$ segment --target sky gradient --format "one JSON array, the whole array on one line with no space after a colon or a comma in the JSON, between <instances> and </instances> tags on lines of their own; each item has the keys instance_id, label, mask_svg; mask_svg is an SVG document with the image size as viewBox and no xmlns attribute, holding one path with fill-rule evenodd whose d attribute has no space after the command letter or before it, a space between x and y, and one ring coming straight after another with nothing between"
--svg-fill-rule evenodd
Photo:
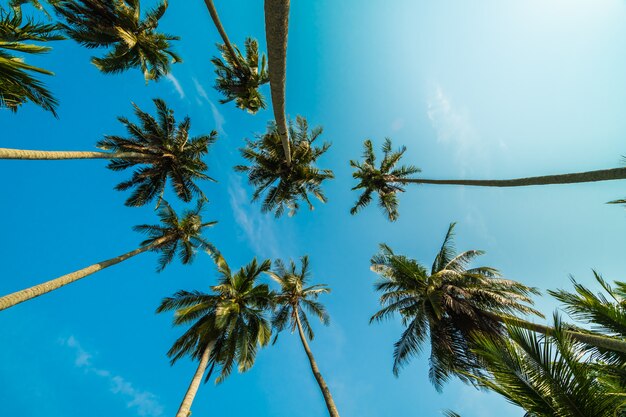
<instances>
[{"instance_id":1,"label":"sky gradient","mask_svg":"<svg viewBox=\"0 0 626 417\"><path fill-rule=\"evenodd\" d=\"M371 137L378 151L385 136L408 148L404 161L421 167L424 178L503 178L583 171L621 166L626 132L626 4L621 0L396 0L292 1L287 66L287 114L307 116L311 126L324 126L322 139L333 143L318 165L335 170L336 179L323 185L330 202L277 220L249 201L252 189L232 168L243 161L238 152L245 139L263 132L273 113L269 109L252 116L230 104L219 105L210 61L219 38L202 1L171 2L160 28L183 39L174 46L184 60L167 79L146 85L139 70L115 76L101 75L88 60L94 53L68 41L55 43L52 53L30 60L57 73L44 80L60 101L58 120L30 104L15 113L0 111L0 147L51 150L92 150L102 135L124 133L116 116L132 117L131 101L152 113L152 98L163 97L179 118L190 115L193 135L217 130L220 136L207 158L209 174L219 182L201 184L210 201L204 218L220 222L204 235L222 251L233 269L253 259L310 257L314 281L328 284L334 292L322 298L332 318L329 328L316 323L312 349L343 417L437 416L448 407L467 417L524 416L522 411L499 398L452 380L440 394L428 382L427 350L395 378L391 372L393 344L403 330L398 320L369 326L368 320L378 307L369 260L381 242L429 266L451 221L457 221L457 249L485 249L478 263L499 268L505 276L542 289L569 288L568 275L591 284L593 267L610 280L625 280L626 211L603 203L626 196L624 182L508 189L490 189L411 185L401 198L399 221L390 224L374 204L355 217L348 213L356 198L348 160L361 157L363 140ZM146 253L48 295L0 313L0 414L28 417L174 416L196 366L185 358L171 368L165 354L182 329L171 328L171 315L153 313L161 299L180 289L206 291L218 276L209 257L200 253L192 266L173 265L156 275L156 255ZM158 222L151 205L133 209L122 205L127 195L112 188L130 174L105 170L106 161L0 161L2 180L0 228L0 294L9 293L136 248L143 238L130 229L137 224ZM233 374L223 385L203 384L192 408L194 416L324 417L324 404L297 336L285 332L276 345L260 351L252 371ZM214 1L231 41L241 46L246 36L254 36L265 51L263 6L260 0ZM549 317L558 304L546 296L537 299L537 307ZM177 209L187 208L170 194L169 199Z\"/></svg>"}]
</instances>

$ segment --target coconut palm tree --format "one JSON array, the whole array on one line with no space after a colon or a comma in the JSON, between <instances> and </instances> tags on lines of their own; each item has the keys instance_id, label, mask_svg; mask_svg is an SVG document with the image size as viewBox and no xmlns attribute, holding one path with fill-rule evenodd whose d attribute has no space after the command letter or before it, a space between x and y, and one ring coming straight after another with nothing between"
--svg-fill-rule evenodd
<instances>
[{"instance_id":1,"label":"coconut palm tree","mask_svg":"<svg viewBox=\"0 0 626 417\"><path fill-rule=\"evenodd\" d=\"M307 119L298 116L295 125L291 122L289 126L292 160L292 164L288 165L282 157L281 140L276 124L270 123L267 133L261 136L255 141L248 140L245 148L240 149L243 157L250 162L250 166L240 165L235 167L235 171L247 173L249 182L256 187L252 200L256 201L265 193L262 205L262 212L268 212L273 211L277 217L281 216L288 207L290 216L295 214L299 208L299 200L302 199L312 209L309 193L321 201L326 203L326 199L321 188L321 184L324 180L334 178L333 171L326 169L320 169L315 166L317 159L328 150L331 144L325 143L320 147L312 146L323 131L320 127L313 129L309 135Z\"/></svg>"},{"instance_id":2,"label":"coconut palm tree","mask_svg":"<svg viewBox=\"0 0 626 417\"><path fill-rule=\"evenodd\" d=\"M244 372L253 366L258 346L267 346L271 336L271 326L266 314L271 307L272 295L268 286L257 282L261 274L268 271L272 263L268 260L258 264L256 259L233 274L223 257L217 253L213 253L220 277L217 285L210 287L210 293L181 291L163 300L156 312L175 311L174 325L191 325L183 335L178 338L168 353L172 364L184 356L200 361L197 370L175 417L187 417L203 376L207 373L205 381L209 380L215 367L221 368L220 375L215 382L220 383L229 375L236 363L240 372Z\"/></svg>"},{"instance_id":3,"label":"coconut palm tree","mask_svg":"<svg viewBox=\"0 0 626 417\"><path fill-rule=\"evenodd\" d=\"M463 380L469 383L468 374L480 375L482 371L481 361L472 350L471 334L480 333L497 341L504 335L506 323L546 335L554 334L554 328L516 318L515 313L542 315L530 306L533 302L529 295L538 294L537 290L515 281L504 279L496 269L484 266L468 269L468 265L484 251L471 250L457 254L453 242L454 222L449 228L441 248L435 259L430 272L416 261L405 256L395 254L389 246L382 243L380 253L372 258L372 270L381 276L374 286L381 293L380 302L383 308L372 317L370 321L380 321L399 313L406 329L395 345L393 371L397 375L401 367L420 352L428 336L431 344L430 379L439 389L452 373L457 375ZM567 330L568 336L579 342L626 353L626 343L610 337Z\"/></svg>"},{"instance_id":4,"label":"coconut palm tree","mask_svg":"<svg viewBox=\"0 0 626 417\"><path fill-rule=\"evenodd\" d=\"M214 57L211 61L215 65L216 80L215 87L225 98L219 101L224 104L234 100L238 108L245 110L253 114L266 107L265 99L258 88L269 81L265 56L263 55L260 62L257 41L248 37L245 42L245 59L236 45L232 54L223 44L217 44L223 58ZM233 59L234 52L236 59Z\"/></svg>"},{"instance_id":5,"label":"coconut palm tree","mask_svg":"<svg viewBox=\"0 0 626 417\"><path fill-rule=\"evenodd\" d=\"M306 311L318 318L326 326L329 322L329 316L324 306L316 300L320 294L330 293L330 288L323 284L309 285L310 274L308 256L301 257L301 267L299 272L295 263L291 260L288 269L281 260L275 261L275 269L268 274L280 285L280 292L273 298L277 307L272 320L273 325L279 332L288 327L293 332L297 329L301 342L309 360L312 371L322 393L330 416L339 417L339 413L333 399L330 391L318 367L307 341L314 339L314 334L307 316Z\"/></svg>"},{"instance_id":6,"label":"coconut palm tree","mask_svg":"<svg viewBox=\"0 0 626 417\"><path fill-rule=\"evenodd\" d=\"M23 54L41 54L50 51L51 47L40 45L36 45L30 42L47 42L64 39L57 31L57 26L53 24L38 23L31 20L24 21L20 6L16 5L11 10L7 11L0 6L0 108L4 107L15 112L19 106L29 101L52 113L56 117L55 107L58 103L52 94L34 74L55 75L50 71L28 64L21 58L14 55L15 52Z\"/></svg>"},{"instance_id":7,"label":"coconut palm tree","mask_svg":"<svg viewBox=\"0 0 626 417\"><path fill-rule=\"evenodd\" d=\"M87 48L109 48L108 53L101 57L92 57L92 62L102 73L120 73L132 68L140 68L146 81L157 80L170 72L170 64L182 62L181 58L170 49L170 42L180 38L157 32L158 21L163 17L168 5L167 0L160 3L153 9L147 12L142 20L139 0L62 0L54 3L55 10L65 20L61 25L67 35Z\"/></svg>"},{"instance_id":8,"label":"coconut palm tree","mask_svg":"<svg viewBox=\"0 0 626 417\"><path fill-rule=\"evenodd\" d=\"M245 42L246 57L244 57L236 46L232 45L220 20L216 9L213 0L204 0L213 21L224 43L217 45L221 53L222 59L215 57L210 61L215 65L215 72L217 76L215 88L226 97L219 101L223 104L235 100L237 106L253 114L266 106L263 95L259 92L259 87L269 81L265 56L263 55L259 66L258 42L254 39L248 37Z\"/></svg>"},{"instance_id":9,"label":"coconut palm tree","mask_svg":"<svg viewBox=\"0 0 626 417\"><path fill-rule=\"evenodd\" d=\"M625 405L623 395L617 392L602 378L600 369L592 356L586 355L581 350L579 345L568 335L558 317L555 316L554 333L548 338L539 337L535 332L512 326L507 327L506 337L498 341L478 335L474 342L474 352L483 359L490 376L478 378L479 385L499 393L511 402L523 408L529 417L569 417L573 416L604 417L624 416Z\"/></svg>"},{"instance_id":10,"label":"coconut palm tree","mask_svg":"<svg viewBox=\"0 0 626 417\"><path fill-rule=\"evenodd\" d=\"M96 145L106 152L78 151L67 152L61 151L45 151L23 150L0 148L0 159L45 160L76 159L109 159L108 168L115 171L124 170L139 165L130 179L117 185L115 189L122 190L134 189L132 193L126 201L127 206L142 206L157 198L161 200L168 177L176 194L182 201L189 202L195 196L206 198L194 180L214 180L204 173L208 168L202 158L208 153L208 147L218 138L215 130L209 134L190 138L189 133L191 122L187 116L177 126L173 111L160 98L154 100L157 111L156 118L145 112L133 104L139 125L133 123L124 117L117 118L125 127L129 136L125 137L108 135Z\"/></svg>"},{"instance_id":11,"label":"coconut palm tree","mask_svg":"<svg viewBox=\"0 0 626 417\"><path fill-rule=\"evenodd\" d=\"M134 227L135 231L147 234L148 238L141 243L139 248L113 258L91 265L87 267L35 286L0 297L0 310L3 310L65 286L142 253L151 251L160 253L157 272L161 272L173 259L177 254L182 264L189 264L194 260L197 249L216 252L215 247L200 235L204 229L214 225L216 221L202 222L201 212L203 208L203 201L199 201L195 209L185 212L180 219L167 202L163 202L158 212L161 221L161 225L139 225Z\"/></svg>"},{"instance_id":12,"label":"coconut palm tree","mask_svg":"<svg viewBox=\"0 0 626 417\"><path fill-rule=\"evenodd\" d=\"M285 106L286 74L287 39L288 33L290 0L264 0L264 7L266 35L266 40L268 51L268 60L271 96L276 126L276 131L281 141L283 148L283 154L287 166L290 166L293 158L290 149L290 143Z\"/></svg>"},{"instance_id":13,"label":"coconut palm tree","mask_svg":"<svg viewBox=\"0 0 626 417\"><path fill-rule=\"evenodd\" d=\"M373 193L377 193L379 197L379 205L387 215L390 221L395 221L398 217L398 204L397 193L405 191L404 184L439 184L494 187L514 187L540 185L579 183L626 179L626 168L617 168L575 173L501 180L443 180L416 178L410 176L422 171L414 165L397 166L407 147L402 147L396 151L392 150L391 139L386 138L382 148L383 156L380 166L376 167L376 159L371 141L369 139L364 142L364 162L351 160L350 164L354 168L353 177L360 182L352 190L364 190L352 209L350 214L355 214L371 202ZM618 200L614 203L622 202Z\"/></svg>"}]
</instances>

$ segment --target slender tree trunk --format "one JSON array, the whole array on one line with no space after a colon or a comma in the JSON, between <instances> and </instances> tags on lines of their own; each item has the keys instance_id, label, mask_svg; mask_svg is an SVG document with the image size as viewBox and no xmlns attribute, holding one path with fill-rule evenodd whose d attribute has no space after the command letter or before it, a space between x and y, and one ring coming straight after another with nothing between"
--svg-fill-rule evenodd
<instances>
[{"instance_id":1,"label":"slender tree trunk","mask_svg":"<svg viewBox=\"0 0 626 417\"><path fill-rule=\"evenodd\" d=\"M106 268L119 263L141 253L148 251L170 239L169 237L165 237L156 241L149 245L144 246L114 258L100 262L79 270L29 288L0 297L0 311L14 306L25 301L27 301L60 288Z\"/></svg>"},{"instance_id":2,"label":"slender tree trunk","mask_svg":"<svg viewBox=\"0 0 626 417\"><path fill-rule=\"evenodd\" d=\"M563 184L593 182L626 179L626 168L615 168L611 169L575 173L532 177L501 180L444 180L422 179L398 179L392 178L389 180L401 183L436 184L476 186L495 187L511 187L541 185Z\"/></svg>"},{"instance_id":3,"label":"slender tree trunk","mask_svg":"<svg viewBox=\"0 0 626 417\"><path fill-rule=\"evenodd\" d=\"M104 159L127 158L144 158L144 156L138 153L124 152L116 153L88 151L49 151L27 150L16 149L0 148L0 159L36 160L56 160L79 159Z\"/></svg>"},{"instance_id":4,"label":"slender tree trunk","mask_svg":"<svg viewBox=\"0 0 626 417\"><path fill-rule=\"evenodd\" d=\"M296 321L301 341L309 360L312 371L323 395L330 417L339 417L339 413L336 407L329 389L319 370L313 355L309 347L304 334L300 320L298 310L297 308L294 309L296 316Z\"/></svg>"},{"instance_id":5,"label":"slender tree trunk","mask_svg":"<svg viewBox=\"0 0 626 417\"><path fill-rule=\"evenodd\" d=\"M225 30L222 25L220 20L216 9L214 5L213 0L204 0L213 21L229 53L236 64L241 70L242 66L238 56L235 51L234 48L230 42Z\"/></svg>"},{"instance_id":6,"label":"slender tree trunk","mask_svg":"<svg viewBox=\"0 0 626 417\"><path fill-rule=\"evenodd\" d=\"M610 337L567 330L563 332L573 339L579 342L613 351L626 353L626 341L621 340ZM552 327L530 322L514 317L507 316L505 317L495 314L486 312L486 315L500 322L519 327L548 336L553 335L556 330Z\"/></svg>"},{"instance_id":7,"label":"slender tree trunk","mask_svg":"<svg viewBox=\"0 0 626 417\"><path fill-rule=\"evenodd\" d=\"M201 358L200 362L192 380L175 417L189 417L191 406L202 380L208 364L211 351L215 342L211 342L205 349Z\"/></svg>"},{"instance_id":8,"label":"slender tree trunk","mask_svg":"<svg viewBox=\"0 0 626 417\"><path fill-rule=\"evenodd\" d=\"M268 64L271 94L274 116L278 132L282 142L287 164L291 166L291 158L285 107L286 71L287 42L290 0L265 0L264 7L265 12L266 40L268 51Z\"/></svg>"}]
</instances>

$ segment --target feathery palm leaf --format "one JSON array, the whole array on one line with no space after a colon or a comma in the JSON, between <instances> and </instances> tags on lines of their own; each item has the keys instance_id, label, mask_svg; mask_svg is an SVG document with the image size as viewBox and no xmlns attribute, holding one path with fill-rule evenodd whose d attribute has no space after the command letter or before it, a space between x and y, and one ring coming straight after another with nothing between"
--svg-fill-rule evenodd
<instances>
[{"instance_id":1,"label":"feathery palm leaf","mask_svg":"<svg viewBox=\"0 0 626 417\"><path fill-rule=\"evenodd\" d=\"M313 145L323 131L320 127L308 132L308 124L305 118L298 116L295 125L290 123L289 128L292 162L289 166L285 160L281 139L274 123L270 124L267 133L261 136L255 141L248 140L245 148L240 149L243 157L250 162L250 166L240 165L235 167L235 171L247 173L249 182L256 188L252 200L256 202L263 194L262 212L274 211L276 217L281 216L287 207L290 215L294 215L300 207L300 198L312 209L314 209L309 197L309 193L322 202L327 202L320 185L324 180L334 178L333 171L326 169L320 169L315 166L318 158L328 150L330 143L324 143L320 148Z\"/></svg>"}]
</instances>

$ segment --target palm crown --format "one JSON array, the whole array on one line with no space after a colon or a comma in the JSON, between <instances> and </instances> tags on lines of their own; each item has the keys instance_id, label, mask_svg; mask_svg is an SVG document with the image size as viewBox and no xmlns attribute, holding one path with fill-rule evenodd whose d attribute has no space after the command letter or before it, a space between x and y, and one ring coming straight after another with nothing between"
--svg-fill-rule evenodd
<instances>
[{"instance_id":1,"label":"palm crown","mask_svg":"<svg viewBox=\"0 0 626 417\"><path fill-rule=\"evenodd\" d=\"M156 8L147 12L142 21L139 0L62 0L54 4L56 10L66 21L61 25L69 37L89 48L112 48L104 57L95 57L91 60L101 72L108 73L118 73L133 68L140 68L146 80L156 80L170 72L170 63L182 62L180 57L170 49L170 41L179 40L177 37L156 32L159 21L167 9L167 1L158 4Z\"/></svg>"},{"instance_id":2,"label":"palm crown","mask_svg":"<svg viewBox=\"0 0 626 417\"><path fill-rule=\"evenodd\" d=\"M223 104L235 100L237 107L253 114L266 107L265 99L258 88L269 81L265 55L262 56L259 64L258 42L254 39L248 37L245 42L245 59L237 47L233 48L238 57L233 57L225 45L217 44L223 58L214 57L211 61L215 67L215 72L217 76L215 87L226 98L219 100Z\"/></svg>"},{"instance_id":3,"label":"palm crown","mask_svg":"<svg viewBox=\"0 0 626 417\"><path fill-rule=\"evenodd\" d=\"M502 335L505 327L495 316L532 313L541 314L526 304L533 304L529 296L538 292L520 283L502 278L496 269L489 267L466 268L483 251L471 250L456 255L453 243L453 231L455 224L451 223L441 248L435 259L430 272L415 260L396 254L387 245L381 244L380 253L371 258L372 270L381 276L374 288L381 293L380 304L384 307L372 317L370 321L379 321L399 313L406 328L401 337L395 344L393 371L397 375L401 367L420 352L428 334L431 342L430 379L438 389L453 373L468 381L464 373L480 374L481 365L479 359L470 351L472 334L478 332L494 337Z\"/></svg>"},{"instance_id":4,"label":"palm crown","mask_svg":"<svg viewBox=\"0 0 626 417\"><path fill-rule=\"evenodd\" d=\"M324 143L320 148L312 145L322 133L322 128L314 128L309 135L307 119L298 116L295 125L290 122L289 129L292 163L288 165L285 159L281 139L274 123L269 124L268 132L255 141L247 140L247 146L241 149L242 156L253 165L248 166L242 165L234 167L238 172L247 172L250 183L256 187L252 200L256 201L265 193L262 208L263 213L273 211L277 218L284 213L285 208L289 208L289 215L295 214L299 208L299 199L305 201L310 209L314 209L309 197L309 192L321 201L327 202L321 188L321 183L327 179L334 178L333 171L326 169L319 169L314 165L319 157L329 149L330 143Z\"/></svg>"},{"instance_id":5,"label":"palm crown","mask_svg":"<svg viewBox=\"0 0 626 417\"><path fill-rule=\"evenodd\" d=\"M268 271L271 265L269 259L258 265L256 259L233 274L221 255L213 254L220 276L218 284L211 287L211 293L181 291L163 300L156 312L161 312L175 310L174 325L192 325L174 344L168 353L173 363L185 355L198 359L209 344L214 344L210 359L210 370L206 377L208 381L215 366L221 367L221 373L216 382L221 382L229 375L236 363L240 372L248 370L254 363L258 346L268 345L271 335L271 326L266 316L271 304L272 295L268 286L257 282L261 274Z\"/></svg>"},{"instance_id":6,"label":"palm crown","mask_svg":"<svg viewBox=\"0 0 626 417\"><path fill-rule=\"evenodd\" d=\"M364 189L351 211L353 215L370 203L374 192L378 194L380 207L387 215L390 221L395 221L398 217L398 200L397 193L406 191L396 180L406 178L421 171L419 168L411 165L407 166L397 166L407 148L405 146L393 152L391 138L386 138L382 147L383 157L379 167L376 167L376 158L371 140L365 140L364 145L363 163L351 159L350 164L355 170L352 177L360 181L352 190Z\"/></svg>"},{"instance_id":7,"label":"palm crown","mask_svg":"<svg viewBox=\"0 0 626 417\"><path fill-rule=\"evenodd\" d=\"M197 204L195 209L184 212L181 219L167 202L163 201L158 211L158 215L161 221L161 225L139 225L134 227L135 231L146 234L148 238L141 243L143 247L158 241L162 242L151 249L160 253L157 271L162 271L174 258L177 254L182 264L188 264L192 262L198 249L212 253L217 253L215 247L202 236L202 231L206 228L215 225L217 221L203 222L201 215L204 203L201 199Z\"/></svg>"},{"instance_id":8,"label":"palm crown","mask_svg":"<svg viewBox=\"0 0 626 417\"><path fill-rule=\"evenodd\" d=\"M273 298L277 307L272 320L274 326L279 332L289 327L292 332L296 330L298 316L308 338L313 340L314 334L309 322L306 312L315 315L323 324L328 325L330 319L325 307L316 300L320 294L330 293L330 289L324 284L309 285L310 274L308 257L301 257L301 267L299 271L295 262L291 261L288 267L280 260L275 261L275 269L268 274L280 285L280 292Z\"/></svg>"},{"instance_id":9,"label":"palm crown","mask_svg":"<svg viewBox=\"0 0 626 417\"><path fill-rule=\"evenodd\" d=\"M21 58L14 56L14 52L25 54L40 54L50 51L50 47L28 43L26 41L44 42L65 39L58 34L56 25L50 24L37 23L31 20L24 21L20 7L17 6L7 13L0 5L0 108L5 107L13 111L26 102L30 101L51 112L56 116L55 108L58 102L40 80L34 77L32 73L48 75L54 75L50 71L28 64Z\"/></svg>"},{"instance_id":10,"label":"palm crown","mask_svg":"<svg viewBox=\"0 0 626 417\"><path fill-rule=\"evenodd\" d=\"M217 133L214 131L207 135L190 138L189 133L191 122L187 116L177 126L173 112L161 98L153 100L157 110L156 118L133 105L140 125L132 123L124 116L118 119L126 128L129 138L109 135L97 144L101 149L123 153L132 153L130 157L124 155L111 161L107 167L115 171L123 170L139 165L147 165L135 170L130 180L117 184L116 189L120 190L135 189L125 203L129 206L141 206L153 200L158 195L160 199L163 194L168 177L177 196L188 203L194 195L204 198L204 194L193 180L214 180L204 173L209 168L202 159L208 152L208 147L217 139Z\"/></svg>"}]
</instances>

